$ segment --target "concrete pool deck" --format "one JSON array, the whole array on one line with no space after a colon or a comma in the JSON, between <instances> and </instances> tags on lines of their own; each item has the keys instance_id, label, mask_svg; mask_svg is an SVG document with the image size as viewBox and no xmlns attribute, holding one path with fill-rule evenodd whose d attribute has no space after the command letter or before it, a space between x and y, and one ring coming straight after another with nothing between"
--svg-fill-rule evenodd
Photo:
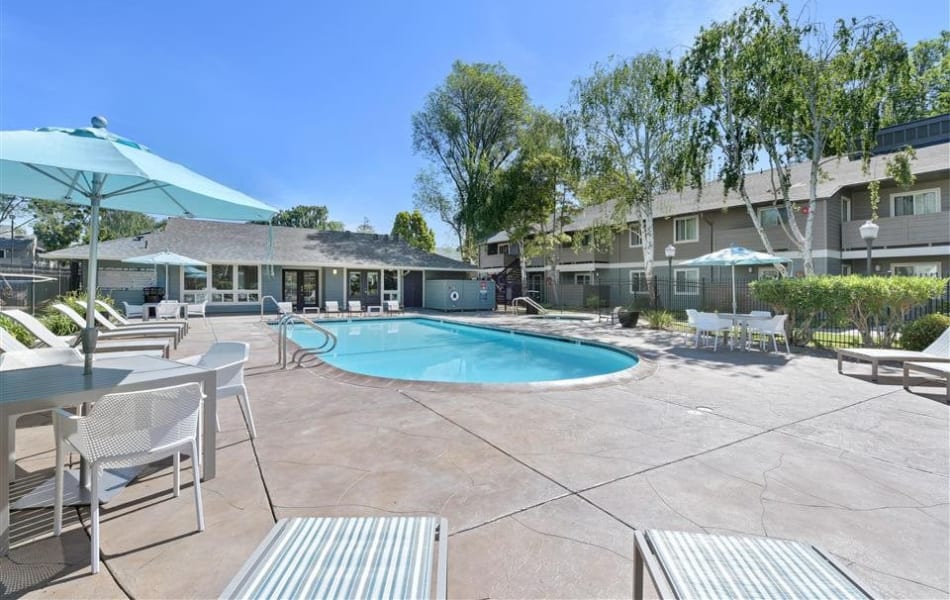
<instances>
[{"instance_id":1,"label":"concrete pool deck","mask_svg":"<svg viewBox=\"0 0 950 600\"><path fill-rule=\"evenodd\" d=\"M53 539L51 510L13 512L13 551L0 560L0 593L5 597L216 597L279 517L312 515L441 514L449 519L449 596L463 598L631 598L634 527L763 535L800 540L829 552L882 597L945 598L950 592L950 415L940 386L902 390L899 369L882 370L880 383L870 383L867 365L851 365L854 376L838 375L833 357L696 350L681 335L591 322L534 320L501 312L448 317L583 337L634 349L645 358L642 378L569 389L461 389L442 384L403 385L316 368L279 370L273 334L254 317L199 318L173 357L203 352L213 340L246 339L252 346L247 382L259 437L249 440L235 399L219 398L218 477L203 485L207 531L197 534L189 488L172 500L170 465L163 462L146 472L102 511L102 573L89 575L86 510L68 509L64 536ZM18 430L17 494L52 471L52 436L46 417L24 417Z\"/></svg>"}]
</instances>

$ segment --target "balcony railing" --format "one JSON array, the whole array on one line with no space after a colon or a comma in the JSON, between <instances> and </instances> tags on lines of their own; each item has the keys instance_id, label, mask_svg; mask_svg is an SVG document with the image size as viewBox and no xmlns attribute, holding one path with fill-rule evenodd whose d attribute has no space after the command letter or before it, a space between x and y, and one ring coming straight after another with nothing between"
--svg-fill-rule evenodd
<instances>
[{"instance_id":1,"label":"balcony railing","mask_svg":"<svg viewBox=\"0 0 950 600\"><path fill-rule=\"evenodd\" d=\"M880 227L877 239L873 243L873 248L891 247L914 246L933 244L950 244L950 211L932 214L878 218L876 222ZM850 221L842 224L842 250L854 250L866 248L866 244L860 235L859 229L864 221Z\"/></svg>"}]
</instances>

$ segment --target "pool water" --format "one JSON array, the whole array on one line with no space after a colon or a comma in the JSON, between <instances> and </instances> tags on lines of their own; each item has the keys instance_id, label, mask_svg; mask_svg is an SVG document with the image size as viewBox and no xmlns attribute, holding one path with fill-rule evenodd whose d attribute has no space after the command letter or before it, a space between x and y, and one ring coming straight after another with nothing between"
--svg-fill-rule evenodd
<instances>
[{"instance_id":1,"label":"pool water","mask_svg":"<svg viewBox=\"0 0 950 600\"><path fill-rule=\"evenodd\" d=\"M336 334L338 342L333 352L319 355L325 362L346 371L385 378L426 381L473 383L506 383L573 379L613 373L636 365L639 361L634 354L591 344L422 318L400 318L342 321L325 321L318 324ZM321 346L325 335L299 323L288 330L288 337L303 348Z\"/></svg>"}]
</instances>

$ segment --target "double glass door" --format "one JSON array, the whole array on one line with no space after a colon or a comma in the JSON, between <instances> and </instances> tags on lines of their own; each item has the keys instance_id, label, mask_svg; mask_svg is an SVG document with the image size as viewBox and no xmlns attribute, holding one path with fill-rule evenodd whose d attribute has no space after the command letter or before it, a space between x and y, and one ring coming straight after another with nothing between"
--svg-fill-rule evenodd
<instances>
[{"instance_id":1,"label":"double glass door","mask_svg":"<svg viewBox=\"0 0 950 600\"><path fill-rule=\"evenodd\" d=\"M302 311L304 307L318 307L319 292L319 283L318 272L313 270L285 270L283 272L283 301L293 303L295 311Z\"/></svg>"}]
</instances>

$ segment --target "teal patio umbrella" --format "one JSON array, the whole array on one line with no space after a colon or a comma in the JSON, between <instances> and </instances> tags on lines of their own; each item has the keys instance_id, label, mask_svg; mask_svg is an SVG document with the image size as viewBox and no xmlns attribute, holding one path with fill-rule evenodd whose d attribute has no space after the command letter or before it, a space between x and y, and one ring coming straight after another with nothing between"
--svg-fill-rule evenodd
<instances>
[{"instance_id":1,"label":"teal patio umbrella","mask_svg":"<svg viewBox=\"0 0 950 600\"><path fill-rule=\"evenodd\" d=\"M750 250L739 246L730 246L732 247L720 250L698 257L681 262L678 266L692 266L696 267L715 266L730 266L732 279L732 311L734 315L737 311L735 272L735 266L747 266L777 264L792 261L787 258Z\"/></svg>"},{"instance_id":2,"label":"teal patio umbrella","mask_svg":"<svg viewBox=\"0 0 950 600\"><path fill-rule=\"evenodd\" d=\"M91 372L92 351L95 347L96 334L94 317L100 207L167 216L179 216L238 221L259 220L268 221L277 209L191 171L183 166L159 157L143 145L109 132L105 118L93 117L91 128L45 128L29 131L0 131L0 193L61 202L90 207L90 252L87 279L87 323L82 335L86 372Z\"/></svg>"},{"instance_id":3,"label":"teal patio umbrella","mask_svg":"<svg viewBox=\"0 0 950 600\"><path fill-rule=\"evenodd\" d=\"M161 252L122 259L123 263L157 265L165 265L165 287L169 288L168 279L168 269L169 265L186 267L190 266L195 267L207 267L208 263L172 252L165 250Z\"/></svg>"}]
</instances>

